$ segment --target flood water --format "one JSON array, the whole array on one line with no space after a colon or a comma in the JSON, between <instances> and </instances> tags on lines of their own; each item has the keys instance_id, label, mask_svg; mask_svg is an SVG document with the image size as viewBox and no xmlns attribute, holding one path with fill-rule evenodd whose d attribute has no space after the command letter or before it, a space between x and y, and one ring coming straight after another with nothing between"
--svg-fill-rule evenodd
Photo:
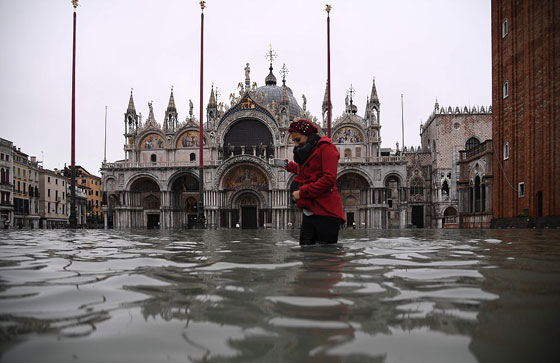
<instances>
[{"instance_id":1,"label":"flood water","mask_svg":"<svg viewBox=\"0 0 560 363\"><path fill-rule=\"evenodd\" d=\"M550 230L405 230L342 230L339 246L299 248L297 231L98 231L34 230L0 232L0 360L4 362L478 362L553 362L560 356L560 231Z\"/></svg>"}]
</instances>

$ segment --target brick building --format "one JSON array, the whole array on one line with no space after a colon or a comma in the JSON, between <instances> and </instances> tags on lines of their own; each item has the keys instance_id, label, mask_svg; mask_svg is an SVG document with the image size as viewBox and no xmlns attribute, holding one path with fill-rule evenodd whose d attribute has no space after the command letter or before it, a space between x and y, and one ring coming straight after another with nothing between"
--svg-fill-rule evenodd
<instances>
[{"instance_id":1,"label":"brick building","mask_svg":"<svg viewBox=\"0 0 560 363\"><path fill-rule=\"evenodd\" d=\"M496 165L494 175L493 202L494 226L516 226L520 227L553 225L560 226L560 154L558 121L560 104L560 7L556 0L529 1L531 0L503 1L492 0L492 49L493 137Z\"/></svg>"},{"instance_id":2,"label":"brick building","mask_svg":"<svg viewBox=\"0 0 560 363\"><path fill-rule=\"evenodd\" d=\"M423 165L427 162L431 165L429 178L423 178L422 181L429 181L429 194L431 198L429 205L432 210L428 213L431 217L427 227L438 228L459 228L459 197L457 187L457 183L459 179L459 169L460 151L470 149L491 138L492 132L492 107L446 107L440 107L436 100L433 112L425 123L421 127L420 131L422 152L429 152L430 156L427 161L419 156L420 160L424 160Z\"/></svg>"}]
</instances>

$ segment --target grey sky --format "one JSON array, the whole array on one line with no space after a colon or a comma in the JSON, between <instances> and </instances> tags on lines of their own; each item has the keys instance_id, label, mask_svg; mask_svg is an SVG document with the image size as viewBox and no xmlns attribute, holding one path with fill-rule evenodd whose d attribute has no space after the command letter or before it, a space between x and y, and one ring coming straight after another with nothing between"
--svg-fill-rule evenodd
<instances>
[{"instance_id":1,"label":"grey sky","mask_svg":"<svg viewBox=\"0 0 560 363\"><path fill-rule=\"evenodd\" d=\"M436 96L443 106L488 106L491 102L491 55L490 2L486 0L367 1L333 0L331 16L331 63L333 120L343 112L346 93L351 83L356 91L354 101L362 117L374 76L381 104L382 147L394 147L401 139L401 113L400 94L404 93L405 145L419 145L419 126L432 112ZM112 161L123 159L124 114L132 87L137 110L146 118L148 113L147 102L153 100L156 119L161 124L172 85L181 121L188 115L188 100L192 98L196 117L199 111L200 8L197 0L81 0L78 10L77 41L76 162L98 176L103 154L105 105L108 105L107 160ZM44 156L45 168L60 168L70 160L72 8L70 0L0 0L0 41L2 52L0 59L0 137L8 139L30 155ZM320 120L326 77L326 23L325 0L290 0L276 1L254 0L208 0L205 15L204 109L207 104L212 81L221 91L220 101L228 102L228 96L244 78L245 62L251 64L251 80L262 86L269 69L265 54L270 43L278 55L274 65L276 77L280 80L279 70L284 62L289 70L287 82L301 106L304 93L308 109Z\"/></svg>"}]
</instances>

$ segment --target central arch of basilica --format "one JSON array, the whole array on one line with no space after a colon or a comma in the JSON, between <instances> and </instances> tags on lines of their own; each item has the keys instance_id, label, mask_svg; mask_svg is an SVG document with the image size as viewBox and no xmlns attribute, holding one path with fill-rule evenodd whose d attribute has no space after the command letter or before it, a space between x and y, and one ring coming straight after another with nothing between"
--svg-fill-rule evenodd
<instances>
[{"instance_id":1,"label":"central arch of basilica","mask_svg":"<svg viewBox=\"0 0 560 363\"><path fill-rule=\"evenodd\" d=\"M148 103L149 115L144 122L136 110L132 93L125 114L125 159L112 163L104 163L102 169L105 204L106 226L117 228L193 228L196 223L199 201L199 148L202 141L204 162L204 211L208 228L295 228L301 223L301 215L291 199L291 191L298 189L292 175L270 163L273 158L292 159L293 146L287 131L290 120L304 116L315 122L323 136L327 132L307 110L305 95L303 105L299 105L285 79L278 86L271 63L264 86L251 85L249 64L245 69L245 83L239 83L238 94L231 94L229 104L218 103L212 88L207 108L203 139L199 133L199 120L193 116L192 103L186 119L180 121L172 89L162 122L157 122L152 104ZM337 184L349 225L371 228L398 228L404 226L406 161L400 156L382 156L380 152L380 123L379 102L374 82L367 103L364 117L359 116L351 98L346 100L346 109L332 124L332 139L341 154ZM326 110L326 98L323 104L323 121Z\"/></svg>"}]
</instances>

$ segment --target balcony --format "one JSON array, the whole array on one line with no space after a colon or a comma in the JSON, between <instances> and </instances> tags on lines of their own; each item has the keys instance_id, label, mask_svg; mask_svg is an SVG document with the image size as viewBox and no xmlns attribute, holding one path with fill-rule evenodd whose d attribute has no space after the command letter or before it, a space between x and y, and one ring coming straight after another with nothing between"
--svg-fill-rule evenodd
<instances>
[{"instance_id":1,"label":"balcony","mask_svg":"<svg viewBox=\"0 0 560 363\"><path fill-rule=\"evenodd\" d=\"M486 140L486 141L468 150L464 150L460 151L460 160L467 160L473 158L478 157L482 154L488 151L492 151L493 149L493 141L491 140Z\"/></svg>"},{"instance_id":2,"label":"balcony","mask_svg":"<svg viewBox=\"0 0 560 363\"><path fill-rule=\"evenodd\" d=\"M382 156L380 157L341 157L338 163L347 164L375 164L396 163L406 163L407 161L406 156Z\"/></svg>"},{"instance_id":3,"label":"balcony","mask_svg":"<svg viewBox=\"0 0 560 363\"><path fill-rule=\"evenodd\" d=\"M198 159L194 161L166 162L126 162L106 163L102 163L102 169L121 169L144 168L166 168L189 167L198 167L199 165ZM217 166L221 164L222 160L210 160L212 161L205 160L204 163L205 166Z\"/></svg>"}]
</instances>

